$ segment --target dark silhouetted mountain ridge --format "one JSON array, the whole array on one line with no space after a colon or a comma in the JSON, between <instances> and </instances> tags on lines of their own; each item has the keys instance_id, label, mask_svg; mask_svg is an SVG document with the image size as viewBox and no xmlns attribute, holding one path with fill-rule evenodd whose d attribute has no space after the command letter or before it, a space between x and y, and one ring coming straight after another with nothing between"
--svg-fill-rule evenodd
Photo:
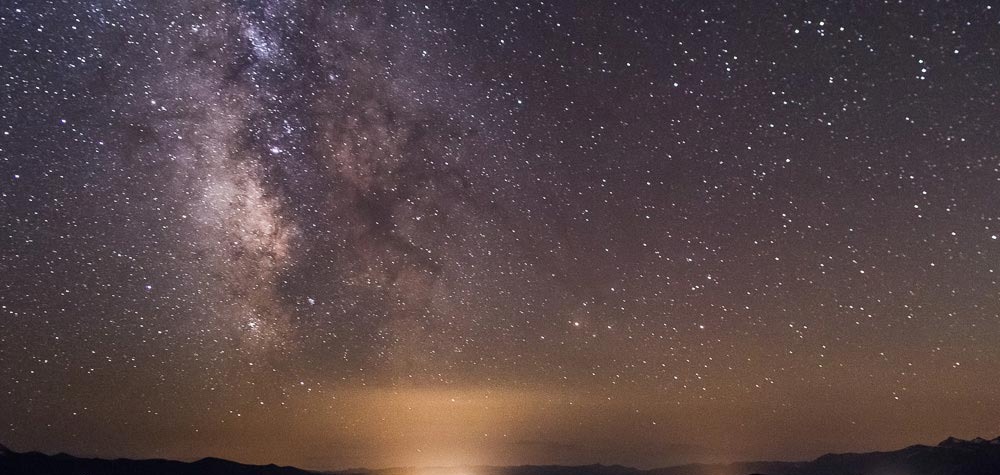
<instances>
[{"instance_id":1,"label":"dark silhouetted mountain ridge","mask_svg":"<svg viewBox=\"0 0 1000 475\"><path fill-rule=\"evenodd\" d=\"M80 458L64 454L48 455L37 452L16 453L0 444L0 475L274 475L747 475L751 474L784 475L1000 475L1000 437L990 440L979 438L964 440L951 437L934 446L915 445L891 452L828 454L809 462L750 462L726 464L693 464L648 470L642 470L618 465L477 467L401 468L378 470L356 470L332 472L317 472L273 465L249 465L212 457L192 462L183 462L157 459L145 460Z\"/></svg>"},{"instance_id":2,"label":"dark silhouetted mountain ridge","mask_svg":"<svg viewBox=\"0 0 1000 475\"><path fill-rule=\"evenodd\" d=\"M316 473L291 467L248 465L217 458L206 458L193 462L186 462L158 459L149 459L145 460L80 458L64 454L48 455L37 452L16 453L0 445L0 475L166 475L316 475Z\"/></svg>"}]
</instances>

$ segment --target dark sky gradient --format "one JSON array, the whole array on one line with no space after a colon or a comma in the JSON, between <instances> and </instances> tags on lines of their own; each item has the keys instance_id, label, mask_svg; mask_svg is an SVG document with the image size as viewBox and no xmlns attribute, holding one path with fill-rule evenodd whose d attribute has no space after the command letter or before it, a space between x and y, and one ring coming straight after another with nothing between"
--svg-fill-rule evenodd
<instances>
[{"instance_id":1,"label":"dark sky gradient","mask_svg":"<svg viewBox=\"0 0 1000 475\"><path fill-rule=\"evenodd\" d=\"M829 451L885 449L955 436L995 436L1000 423L1000 126L1000 5L976 2L477 2L336 2L319 0L55 1L0 1L0 441L12 448L113 457L224 458L310 467L604 462L650 467L694 460L801 459Z\"/></svg>"}]
</instances>

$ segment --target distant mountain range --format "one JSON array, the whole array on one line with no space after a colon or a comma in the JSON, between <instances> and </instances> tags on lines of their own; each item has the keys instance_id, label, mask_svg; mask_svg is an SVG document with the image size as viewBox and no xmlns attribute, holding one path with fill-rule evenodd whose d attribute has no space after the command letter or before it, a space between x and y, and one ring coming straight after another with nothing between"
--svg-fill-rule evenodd
<instances>
[{"instance_id":1,"label":"distant mountain range","mask_svg":"<svg viewBox=\"0 0 1000 475\"><path fill-rule=\"evenodd\" d=\"M281 467L274 465L248 465L216 458L206 458L193 462L186 462L158 459L143 460L80 458L64 454L48 455L38 452L16 453L0 445L0 475L176 475L316 475L316 473L291 467Z\"/></svg>"},{"instance_id":2,"label":"distant mountain range","mask_svg":"<svg viewBox=\"0 0 1000 475\"><path fill-rule=\"evenodd\" d=\"M979 438L968 440L949 438L934 446L916 445L889 452L829 454L808 462L750 462L727 464L698 464L643 470L616 465L476 467L422 468L399 468L379 470L357 470L333 472L319 472L272 465L248 465L216 458L206 458L191 463L158 459L145 460L80 458L64 454L48 455L37 452L17 453L0 445L0 475L284 475L585 475L913 475L1000 475L1000 437L990 440Z\"/></svg>"}]
</instances>

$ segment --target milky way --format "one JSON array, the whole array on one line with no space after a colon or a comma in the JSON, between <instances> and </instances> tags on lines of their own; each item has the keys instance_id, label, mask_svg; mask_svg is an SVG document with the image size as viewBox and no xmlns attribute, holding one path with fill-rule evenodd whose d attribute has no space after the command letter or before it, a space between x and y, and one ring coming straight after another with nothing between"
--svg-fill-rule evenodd
<instances>
[{"instance_id":1,"label":"milky way","mask_svg":"<svg viewBox=\"0 0 1000 475\"><path fill-rule=\"evenodd\" d=\"M0 388L0 442L15 448L111 456L195 458L208 455L319 468L470 463L620 463L649 466L696 460L808 457L825 451L880 449L956 436L996 436L1000 332L997 271L1000 228L1000 7L978 2L862 5L848 2L728 4L692 2L356 2L239 0L12 2L0 4Z\"/></svg>"}]
</instances>

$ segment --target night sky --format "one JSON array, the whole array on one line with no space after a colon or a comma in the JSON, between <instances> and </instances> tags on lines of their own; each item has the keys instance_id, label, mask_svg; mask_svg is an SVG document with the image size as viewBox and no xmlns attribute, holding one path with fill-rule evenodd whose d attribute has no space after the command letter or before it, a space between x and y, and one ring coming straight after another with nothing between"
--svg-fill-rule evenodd
<instances>
[{"instance_id":1,"label":"night sky","mask_svg":"<svg viewBox=\"0 0 1000 475\"><path fill-rule=\"evenodd\" d=\"M223 458L317 468L474 464L619 463L647 468L695 460L802 459L833 451L888 449L955 436L998 436L1000 375L1000 5L987 2L556 2L245 0L1 0L0 25L0 442L14 449L110 457Z\"/></svg>"}]
</instances>

